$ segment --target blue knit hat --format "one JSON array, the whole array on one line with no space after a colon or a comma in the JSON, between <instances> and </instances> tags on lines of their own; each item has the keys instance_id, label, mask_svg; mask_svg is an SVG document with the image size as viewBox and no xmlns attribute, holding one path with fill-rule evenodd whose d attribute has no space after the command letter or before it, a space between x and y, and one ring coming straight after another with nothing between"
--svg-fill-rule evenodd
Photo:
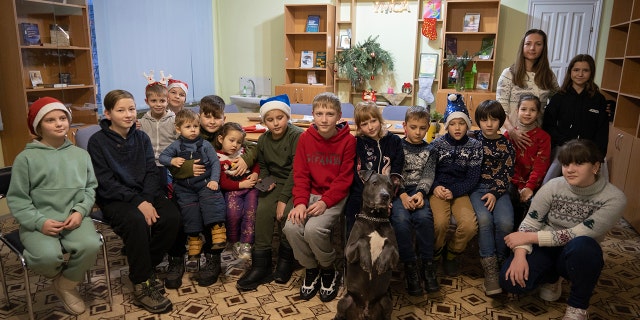
<instances>
[{"instance_id":1,"label":"blue knit hat","mask_svg":"<svg viewBox=\"0 0 640 320\"><path fill-rule=\"evenodd\" d=\"M285 94L279 95L260 100L260 114L263 119L268 111L275 110L280 110L286 114L291 119L291 111L289 97Z\"/></svg>"},{"instance_id":2,"label":"blue knit hat","mask_svg":"<svg viewBox=\"0 0 640 320\"><path fill-rule=\"evenodd\" d=\"M468 129L472 128L471 127L471 120L468 111L464 102L461 94L455 94L451 93L448 97L448 101L446 109L444 114L445 124L445 128L447 128L449 123L452 119L461 118L467 123Z\"/></svg>"}]
</instances>

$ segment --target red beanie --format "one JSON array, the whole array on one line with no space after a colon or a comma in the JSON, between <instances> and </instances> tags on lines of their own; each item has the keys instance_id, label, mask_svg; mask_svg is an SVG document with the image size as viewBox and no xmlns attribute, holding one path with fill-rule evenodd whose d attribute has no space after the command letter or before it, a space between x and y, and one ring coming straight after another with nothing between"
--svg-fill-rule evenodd
<instances>
[{"instance_id":1,"label":"red beanie","mask_svg":"<svg viewBox=\"0 0 640 320\"><path fill-rule=\"evenodd\" d=\"M54 98L48 97L42 97L37 100L30 105L29 110L27 121L28 127L31 133L37 136L40 136L40 133L38 133L36 128L44 116L48 113L54 110L60 110L66 113L70 123L71 123L71 115L68 109L61 102Z\"/></svg>"},{"instance_id":2,"label":"red beanie","mask_svg":"<svg viewBox=\"0 0 640 320\"><path fill-rule=\"evenodd\" d=\"M181 88L185 93L185 95L188 94L188 85L187 83L180 80L170 79L169 79L168 83L167 90L170 90L175 87Z\"/></svg>"}]
</instances>

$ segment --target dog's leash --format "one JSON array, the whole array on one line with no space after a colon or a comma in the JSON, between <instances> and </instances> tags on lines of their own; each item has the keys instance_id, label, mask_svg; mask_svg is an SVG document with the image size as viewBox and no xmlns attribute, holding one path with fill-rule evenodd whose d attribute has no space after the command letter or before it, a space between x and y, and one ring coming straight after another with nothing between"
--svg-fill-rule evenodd
<instances>
[{"instance_id":1,"label":"dog's leash","mask_svg":"<svg viewBox=\"0 0 640 320\"><path fill-rule=\"evenodd\" d=\"M362 219L378 223L389 222L390 222L388 218L380 218L372 217L362 214L358 214L357 213L356 218L362 218Z\"/></svg>"}]
</instances>

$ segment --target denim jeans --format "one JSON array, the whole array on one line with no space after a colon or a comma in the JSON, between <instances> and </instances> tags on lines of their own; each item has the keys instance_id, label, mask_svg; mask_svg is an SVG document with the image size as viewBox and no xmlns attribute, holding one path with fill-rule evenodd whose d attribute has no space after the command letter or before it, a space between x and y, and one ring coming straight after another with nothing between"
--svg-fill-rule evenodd
<instances>
[{"instance_id":1,"label":"denim jeans","mask_svg":"<svg viewBox=\"0 0 640 320\"><path fill-rule=\"evenodd\" d=\"M513 255L504 262L500 273L500 285L507 292L520 294L532 291L542 284L556 282L559 276L571 282L571 289L567 304L573 307L584 309L588 308L590 300L604 264L602 249L597 241L587 236L581 236L573 239L564 246L558 247L540 247L534 244L532 253L526 256L529 267L529 276L523 289L518 284L513 285L510 280L505 280L505 275L513 259Z\"/></svg>"},{"instance_id":2,"label":"denim jeans","mask_svg":"<svg viewBox=\"0 0 640 320\"><path fill-rule=\"evenodd\" d=\"M486 194L488 189L479 188L470 193L470 200L475 211L478 224L479 251L481 257L489 257L495 255L504 258L509 255L509 250L504 241L504 237L512 232L514 220L514 212L509 193L505 193L497 199L493 211L489 211L485 205L485 201L480 199Z\"/></svg>"},{"instance_id":3,"label":"denim jeans","mask_svg":"<svg viewBox=\"0 0 640 320\"><path fill-rule=\"evenodd\" d=\"M400 258L401 262L412 262L416 261L416 254L414 250L413 234L415 233L415 238L418 243L418 248L421 260L432 260L434 252L434 226L433 217L427 197L424 198L424 207L411 211L407 210L403 205L401 200L398 196L393 202L391 221L397 240ZM407 194L411 196L416 193L415 187L407 187Z\"/></svg>"}]
</instances>

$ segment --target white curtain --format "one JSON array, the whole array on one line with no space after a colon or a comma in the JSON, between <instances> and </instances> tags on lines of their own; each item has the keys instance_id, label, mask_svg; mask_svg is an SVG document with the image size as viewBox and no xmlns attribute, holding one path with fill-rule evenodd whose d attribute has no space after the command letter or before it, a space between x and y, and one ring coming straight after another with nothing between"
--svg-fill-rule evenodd
<instances>
[{"instance_id":1,"label":"white curtain","mask_svg":"<svg viewBox=\"0 0 640 320\"><path fill-rule=\"evenodd\" d=\"M189 87L187 102L198 101L205 95L214 94L213 12L211 0L192 0L186 1L164 0L92 0L94 6L95 26L101 89L102 96L114 89L123 89L133 93L138 108L145 108L144 90L147 83L142 73L153 69L158 80L160 70L188 83Z\"/></svg>"}]
</instances>

